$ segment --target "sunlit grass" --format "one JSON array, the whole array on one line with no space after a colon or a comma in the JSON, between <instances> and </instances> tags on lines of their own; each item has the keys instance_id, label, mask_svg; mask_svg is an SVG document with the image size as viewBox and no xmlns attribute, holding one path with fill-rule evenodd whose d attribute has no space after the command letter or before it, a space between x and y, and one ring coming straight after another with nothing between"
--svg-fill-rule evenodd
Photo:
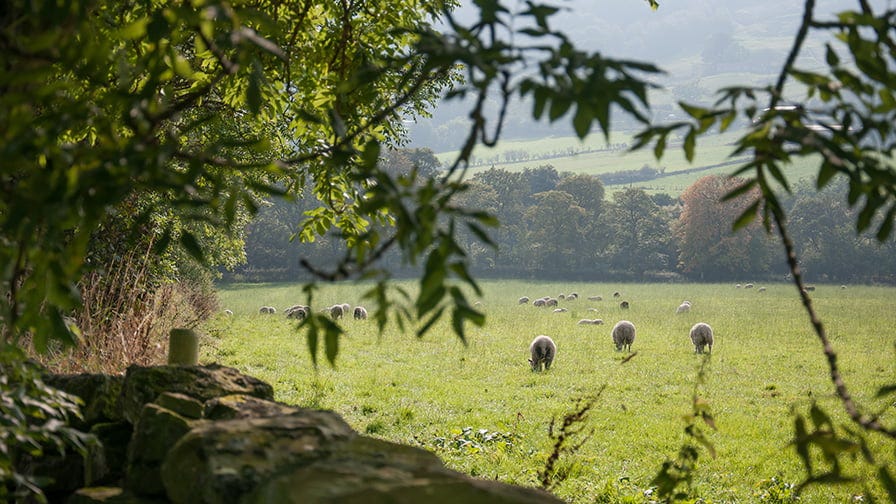
<instances>
[{"instance_id":1,"label":"sunlit grass","mask_svg":"<svg viewBox=\"0 0 896 504\"><path fill-rule=\"evenodd\" d=\"M486 281L482 307L488 316L484 328L470 327L465 347L444 324L420 339L391 327L380 336L372 321L343 320L345 331L335 368L324 364L314 371L305 340L282 315L258 315L260 305L287 306L305 301L297 285L234 286L220 289L221 305L236 312L233 318L220 317L210 324L203 359L231 365L271 383L280 402L338 411L359 432L432 450L458 471L518 484L534 485L553 444L546 431L551 420L571 411L577 399L591 396L607 384L587 422L594 435L577 454L560 460L565 479L553 491L562 498L576 502L640 500L665 459L673 458L686 439L682 417L690 412L694 391L708 401L718 429L708 434L719 456L702 451L694 482L696 495L718 502L752 502L757 487L771 478L793 483L805 475L790 442L793 437L793 412L805 413L814 400L841 422L847 422L829 381L824 356L791 284L771 284L764 293L731 285L538 283L519 281ZM852 394L871 411L888 411L885 402L875 397L878 388L894 382L894 288L849 286L820 286L812 296L838 352ZM699 320L713 325L716 337L705 384L695 389L700 361L688 339L688 329ZM559 352L550 372L532 373L526 360L529 341L540 333L553 337ZM625 317L637 326L633 360L620 364L625 355L614 351L609 334L612 324ZM342 285L325 287L315 298L314 307L343 302L359 304L364 287ZM570 310L562 314L517 304L518 297L555 296L576 291L581 298L560 305ZM461 449L444 440L465 441L464 427L509 435L510 443L471 443ZM840 502L864 490L858 484L809 490L811 496ZM675 309L685 298L693 303L692 312L676 315ZM580 318L603 318L605 325L576 325ZM859 463L863 480L873 481L873 473ZM617 307L622 298L632 303L626 312ZM587 301L590 295L603 295L603 301Z\"/></svg>"}]
</instances>

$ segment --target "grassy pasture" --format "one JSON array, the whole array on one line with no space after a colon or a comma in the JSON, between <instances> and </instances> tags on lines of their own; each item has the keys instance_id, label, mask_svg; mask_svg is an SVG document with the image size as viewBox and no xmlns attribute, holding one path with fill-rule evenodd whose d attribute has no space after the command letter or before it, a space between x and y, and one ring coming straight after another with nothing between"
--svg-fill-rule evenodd
<instances>
[{"instance_id":1,"label":"grassy pasture","mask_svg":"<svg viewBox=\"0 0 896 504\"><path fill-rule=\"evenodd\" d=\"M644 495L664 461L675 457L686 438L682 416L689 414L702 357L694 354L688 336L689 327L700 320L713 325L717 341L707 366L706 383L695 390L710 406L718 431L704 427L717 452L715 459L702 449L694 479L694 493L712 502L759 502L769 481L796 482L805 474L792 447L794 412L806 414L815 400L840 423L847 421L833 395L822 353L790 284L771 284L764 293L731 285L546 283L519 281L485 281L482 309L488 314L486 326L469 328L467 347L460 343L444 323L419 340L392 327L379 336L373 322L347 320L336 365L313 369L304 339L282 315L258 315L260 305L286 306L305 301L297 284L227 286L219 290L222 307L234 310L234 318L219 317L209 324L202 359L230 365L273 384L278 400L295 405L336 410L359 432L432 450L451 467L476 476L534 486L553 445L547 431L551 419L572 412L577 399L591 396L606 385L583 426L594 433L574 455L560 457L559 469L563 479L552 491L570 502L646 502ZM848 385L859 404L887 412L885 400L874 398L879 387L896 381L893 363L896 292L893 288L820 286L813 297L837 350ZM527 363L529 342L538 334L550 335L558 345L557 359L549 372L532 373ZM620 365L626 354L615 352L610 339L610 326L624 317L636 324L635 357ZM808 489L805 502L845 502L866 489L859 483ZM363 286L336 285L323 288L315 297L313 307L340 302L359 304ZM581 298L560 304L570 311L556 314L516 302L523 294L532 298L576 291ZM863 465L850 467L874 493L873 472ZM675 315L675 309L684 298L694 303L691 313ZM606 325L577 326L580 318L602 318ZM873 436L870 441L885 461L893 458ZM614 290L631 303L630 311L619 310ZM587 301L590 295L603 295L604 301ZM892 425L896 420L890 411L883 416Z\"/></svg>"}]
</instances>

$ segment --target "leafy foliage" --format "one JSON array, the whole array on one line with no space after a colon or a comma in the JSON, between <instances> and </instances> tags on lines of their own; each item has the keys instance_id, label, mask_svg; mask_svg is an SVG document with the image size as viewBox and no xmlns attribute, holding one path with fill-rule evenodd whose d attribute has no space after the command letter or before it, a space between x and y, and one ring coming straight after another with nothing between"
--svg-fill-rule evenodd
<instances>
[{"instance_id":1,"label":"leafy foliage","mask_svg":"<svg viewBox=\"0 0 896 504\"><path fill-rule=\"evenodd\" d=\"M48 386L41 379L41 368L26 359L21 349L5 345L0 348L0 497L5 501L19 501L30 497L40 502L47 502L41 487L49 483L45 479L21 471L20 462L25 457L38 458L48 454L65 454L67 450L73 450L77 453L85 454L91 437L69 426L72 420L81 418L78 398Z\"/></svg>"}]
</instances>

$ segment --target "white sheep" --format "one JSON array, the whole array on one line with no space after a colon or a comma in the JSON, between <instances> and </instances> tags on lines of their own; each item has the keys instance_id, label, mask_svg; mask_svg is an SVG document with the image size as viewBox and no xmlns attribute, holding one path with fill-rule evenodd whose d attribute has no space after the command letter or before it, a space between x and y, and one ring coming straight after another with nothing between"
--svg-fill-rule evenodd
<instances>
[{"instance_id":1,"label":"white sheep","mask_svg":"<svg viewBox=\"0 0 896 504\"><path fill-rule=\"evenodd\" d=\"M354 308L353 317L357 320L366 320L368 317L368 313L366 309L362 306L358 306Z\"/></svg>"},{"instance_id":2,"label":"white sheep","mask_svg":"<svg viewBox=\"0 0 896 504\"><path fill-rule=\"evenodd\" d=\"M577 300L579 296L578 295L577 293L573 292L568 295L566 299L568 301L572 301Z\"/></svg>"},{"instance_id":3,"label":"white sheep","mask_svg":"<svg viewBox=\"0 0 896 504\"><path fill-rule=\"evenodd\" d=\"M678 306L676 310L676 314L678 314L685 313L690 311L691 307L690 303L686 302L684 302Z\"/></svg>"},{"instance_id":4,"label":"white sheep","mask_svg":"<svg viewBox=\"0 0 896 504\"><path fill-rule=\"evenodd\" d=\"M601 325L604 323L602 319L582 319L578 321L579 326L580 325Z\"/></svg>"},{"instance_id":5,"label":"white sheep","mask_svg":"<svg viewBox=\"0 0 896 504\"><path fill-rule=\"evenodd\" d=\"M690 338L695 346L695 353L702 354L704 350L704 347L708 347L708 352L711 353L713 344L713 330L707 323L699 322L692 327L690 331Z\"/></svg>"},{"instance_id":6,"label":"white sheep","mask_svg":"<svg viewBox=\"0 0 896 504\"><path fill-rule=\"evenodd\" d=\"M225 309L223 313L227 316L230 317L231 317L234 315L233 311L229 309Z\"/></svg>"},{"instance_id":7,"label":"white sheep","mask_svg":"<svg viewBox=\"0 0 896 504\"><path fill-rule=\"evenodd\" d=\"M592 324L592 319L581 319L576 323L579 325L588 325Z\"/></svg>"},{"instance_id":8,"label":"white sheep","mask_svg":"<svg viewBox=\"0 0 896 504\"><path fill-rule=\"evenodd\" d=\"M302 305L295 305L285 310L285 313L287 318L303 320L310 315L310 307Z\"/></svg>"},{"instance_id":9,"label":"white sheep","mask_svg":"<svg viewBox=\"0 0 896 504\"><path fill-rule=\"evenodd\" d=\"M766 292L766 287L759 287L757 290L757 292L764 293L762 292Z\"/></svg>"},{"instance_id":10,"label":"white sheep","mask_svg":"<svg viewBox=\"0 0 896 504\"><path fill-rule=\"evenodd\" d=\"M598 295L596 296L589 296L587 299L591 301L602 301L602 296Z\"/></svg>"},{"instance_id":11,"label":"white sheep","mask_svg":"<svg viewBox=\"0 0 896 504\"><path fill-rule=\"evenodd\" d=\"M754 286L754 284L750 283L746 284L744 286L745 289L752 289Z\"/></svg>"},{"instance_id":12,"label":"white sheep","mask_svg":"<svg viewBox=\"0 0 896 504\"><path fill-rule=\"evenodd\" d=\"M569 311L565 308L557 308L553 310L553 313L563 313Z\"/></svg>"},{"instance_id":13,"label":"white sheep","mask_svg":"<svg viewBox=\"0 0 896 504\"><path fill-rule=\"evenodd\" d=\"M539 298L534 301L533 304L534 307L545 307L546 305L546 300L543 298Z\"/></svg>"},{"instance_id":14,"label":"white sheep","mask_svg":"<svg viewBox=\"0 0 896 504\"><path fill-rule=\"evenodd\" d=\"M343 309L343 314L347 316L352 310L351 305L348 304L348 303L344 303L341 305Z\"/></svg>"},{"instance_id":15,"label":"white sheep","mask_svg":"<svg viewBox=\"0 0 896 504\"><path fill-rule=\"evenodd\" d=\"M343 317L344 313L345 313L344 306L340 304L335 304L329 308L329 314L333 320L337 320Z\"/></svg>"},{"instance_id":16,"label":"white sheep","mask_svg":"<svg viewBox=\"0 0 896 504\"><path fill-rule=\"evenodd\" d=\"M259 313L264 314L272 314L276 313L276 308L269 306L263 306L259 309Z\"/></svg>"},{"instance_id":17,"label":"white sheep","mask_svg":"<svg viewBox=\"0 0 896 504\"><path fill-rule=\"evenodd\" d=\"M557 353L556 345L550 337L543 335L538 335L531 343L529 348L531 356L529 362L533 371L542 371L542 365L545 371L548 371Z\"/></svg>"},{"instance_id":18,"label":"white sheep","mask_svg":"<svg viewBox=\"0 0 896 504\"><path fill-rule=\"evenodd\" d=\"M546 306L550 307L551 306L558 306L558 300L554 298L547 298L546 301Z\"/></svg>"},{"instance_id":19,"label":"white sheep","mask_svg":"<svg viewBox=\"0 0 896 504\"><path fill-rule=\"evenodd\" d=\"M626 320L622 320L615 324L611 332L612 338L617 351L620 351L624 349L631 351L631 346L635 338L636 330L634 324Z\"/></svg>"},{"instance_id":20,"label":"white sheep","mask_svg":"<svg viewBox=\"0 0 896 504\"><path fill-rule=\"evenodd\" d=\"M525 304L529 303L530 299L529 298L524 296L524 297L519 298L518 303L519 304Z\"/></svg>"}]
</instances>

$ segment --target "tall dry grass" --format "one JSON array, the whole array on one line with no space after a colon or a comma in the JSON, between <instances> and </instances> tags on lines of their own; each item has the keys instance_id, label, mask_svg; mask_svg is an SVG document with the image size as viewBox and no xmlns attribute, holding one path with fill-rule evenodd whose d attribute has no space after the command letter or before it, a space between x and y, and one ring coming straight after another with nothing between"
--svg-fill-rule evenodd
<instances>
[{"instance_id":1,"label":"tall dry grass","mask_svg":"<svg viewBox=\"0 0 896 504\"><path fill-rule=\"evenodd\" d=\"M150 252L152 248L151 242L146 249L130 251L111 260L104 268L87 274L79 284L83 306L71 315L70 321L81 331L81 342L74 348L52 347L47 354L34 356L49 370L58 373L122 373L130 364L145 365L163 364L166 360L169 330L176 327L195 328L217 310L217 300L210 277L178 282L160 282L153 276L152 262L158 259Z\"/></svg>"}]
</instances>

